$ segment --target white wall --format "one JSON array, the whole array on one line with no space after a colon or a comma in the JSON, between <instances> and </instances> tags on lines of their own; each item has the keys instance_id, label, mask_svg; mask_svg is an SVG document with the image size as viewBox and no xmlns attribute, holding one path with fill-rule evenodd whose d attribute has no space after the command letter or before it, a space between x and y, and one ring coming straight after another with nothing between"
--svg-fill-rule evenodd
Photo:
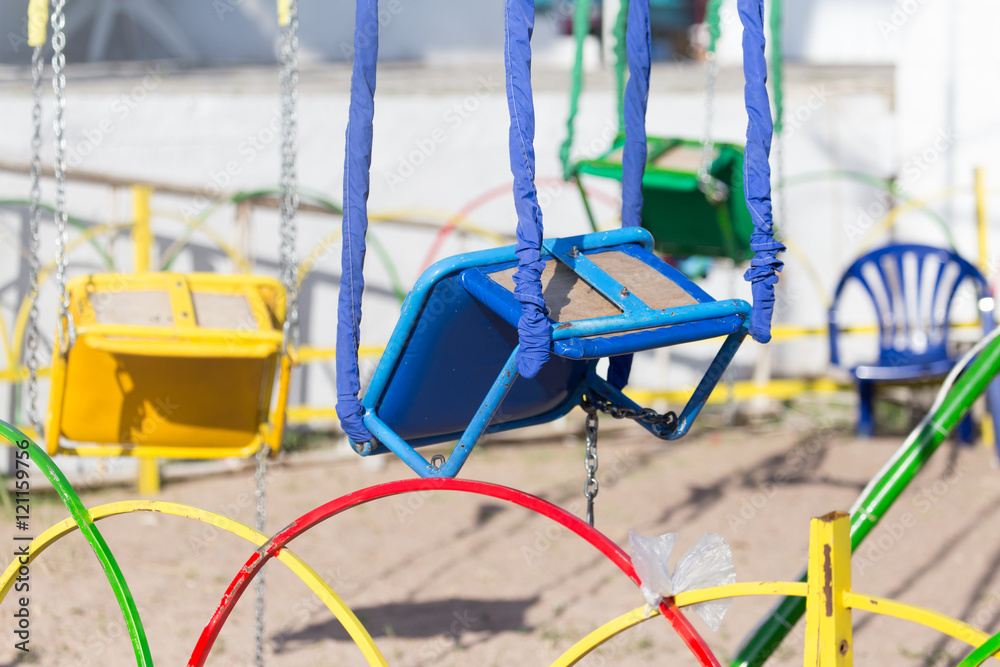
<instances>
[{"instance_id":1,"label":"white wall","mask_svg":"<svg viewBox=\"0 0 1000 667\"><path fill-rule=\"evenodd\" d=\"M228 190L274 185L278 177L278 142L270 128L277 108L273 68L229 74L216 72L158 78L85 81L70 75L67 138L74 168L200 187L219 184ZM505 234L513 231L514 211L506 190L511 179L507 154L507 111L500 70L495 66L470 69L430 94L408 94L398 85L407 75L386 76L384 93L378 94L370 208L373 213L392 210L449 217L482 193L499 187L498 196L469 216L476 224ZM883 94L834 80L804 76L788 85L787 174L841 167L885 174L892 159L891 103ZM777 321L821 325L825 316L823 294L857 248L843 228L872 195L867 189L846 183L824 181L789 189L787 233L796 250L786 256ZM341 199L344 132L348 102L342 73L306 70L301 100L299 173L302 185ZM558 146L565 134L566 93L544 87L535 94L538 119L536 153L547 235L566 235L588 231L576 188L559 183ZM649 107L650 133L700 137L704 104L700 89L671 85L678 80L700 80L700 72L668 67L655 69ZM314 345L333 346L340 247L336 242L323 252L305 292L306 340ZM614 106L608 87L595 82L582 99L575 150L579 156L597 154L615 134ZM386 271L370 251L363 335L365 343L384 343L399 312ZM31 102L26 88L9 85L0 97L0 154L12 159L27 160ZM374 224L372 230L392 254L394 266L407 287L416 279L433 238L432 232ZM128 220L129 200L123 191L115 200L106 189L77 185L69 189L69 211L90 221ZM716 139L740 142L747 124L739 82L721 88L715 106ZM677 351L669 380L638 372L636 381L648 385L684 386L697 379L711 350L703 347ZM259 271L276 273L277 215L260 210L255 217L253 244ZM785 372L824 372L826 343L817 340L808 350L778 348L778 370ZM232 265L205 236L194 236L195 251L183 254L176 269L232 271ZM299 248L303 257L339 227L339 219L304 214L300 221ZM333 404L332 365L308 371L307 386L297 388L294 400ZM740 272L718 268L705 285L716 297L750 297ZM444 244L437 257L488 246L495 241L455 234ZM12 280L19 262L17 245L9 242L0 246L1 283ZM159 196L153 202L157 212L200 210L190 199ZM72 275L99 267L94 253L83 245L72 255ZM26 178L0 174L0 196L26 196ZM213 230L224 239L235 239L232 209L213 216ZM177 238L184 226L160 214L153 227L160 239ZM0 233L17 240L21 219L11 213L0 214ZM0 302L5 322L13 322L17 290L11 287ZM594 209L600 221L615 225L616 208L598 199ZM51 283L44 288L43 322L54 321L54 292ZM614 183L591 179L587 184L614 202L619 192ZM119 269L132 266L128 240L115 245ZM755 356L752 344L739 356L743 376ZM51 254L52 230L46 228L42 246ZM562 80L560 72L539 72L543 80ZM52 199L51 182L45 183L44 197Z\"/></svg>"}]
</instances>

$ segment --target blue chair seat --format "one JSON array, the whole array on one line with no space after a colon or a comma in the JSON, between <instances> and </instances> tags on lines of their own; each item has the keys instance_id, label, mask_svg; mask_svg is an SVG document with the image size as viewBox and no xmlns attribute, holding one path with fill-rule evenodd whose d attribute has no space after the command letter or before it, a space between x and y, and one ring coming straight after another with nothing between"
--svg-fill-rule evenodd
<instances>
[{"instance_id":1,"label":"blue chair seat","mask_svg":"<svg viewBox=\"0 0 1000 667\"><path fill-rule=\"evenodd\" d=\"M547 422L568 413L590 391L621 404L638 407L594 372L600 358L720 336L729 336L698 390L669 434L647 427L662 438L684 435L744 338L750 307L744 300L717 301L651 252L653 239L645 229L632 228L543 241L543 292L552 322L553 356L536 377L527 380L516 373L517 325L521 308L514 294L513 274L518 263L513 246L465 254L438 262L423 274L403 304L401 317L362 401L365 424L378 440L361 453L393 451L422 476L454 476L481 434ZM432 466L413 448L451 440L460 441L446 464Z\"/></svg>"},{"instance_id":2,"label":"blue chair seat","mask_svg":"<svg viewBox=\"0 0 1000 667\"><path fill-rule=\"evenodd\" d=\"M901 366L861 365L852 369L852 373L857 380L871 381L889 383L895 382L902 383L945 377L954 365L954 360L947 359L930 360L923 363L909 364Z\"/></svg>"}]
</instances>

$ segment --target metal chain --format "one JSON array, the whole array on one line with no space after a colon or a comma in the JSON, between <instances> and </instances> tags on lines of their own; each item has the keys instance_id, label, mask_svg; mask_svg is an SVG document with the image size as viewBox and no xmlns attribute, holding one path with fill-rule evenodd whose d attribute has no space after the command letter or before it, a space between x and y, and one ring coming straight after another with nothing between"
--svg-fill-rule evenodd
<instances>
[{"instance_id":1,"label":"metal chain","mask_svg":"<svg viewBox=\"0 0 1000 667\"><path fill-rule=\"evenodd\" d=\"M281 98L281 166L279 189L280 243L280 266L281 280L286 293L286 314L284 328L284 350L297 347L299 341L298 320L298 268L296 254L296 217L299 201L297 190L296 157L297 151L297 98L298 71L297 66L298 32L297 0L289 0L289 24L283 27L279 51ZM256 667L264 667L264 619L266 586L263 569L255 579L254 661ZM266 520L266 480L268 447L262 446L256 457L256 528L263 533Z\"/></svg>"},{"instance_id":2,"label":"metal chain","mask_svg":"<svg viewBox=\"0 0 1000 667\"><path fill-rule=\"evenodd\" d=\"M254 644L255 658L255 667L263 667L264 661L263 655L264 647L264 616L266 585L264 577L263 568L254 579L255 599ZM268 445L262 445L256 455L256 467L255 478L257 486L255 493L256 507L255 527L259 532L264 532L267 515L266 507L267 503L266 486L267 460L269 452Z\"/></svg>"},{"instance_id":3,"label":"metal chain","mask_svg":"<svg viewBox=\"0 0 1000 667\"><path fill-rule=\"evenodd\" d=\"M616 405L599 396L591 395L584 398L583 408L589 412L591 408L604 413L616 419L629 419L646 423L656 426L661 426L671 429L677 426L677 415L671 411L661 414L650 408L634 408Z\"/></svg>"},{"instance_id":4,"label":"metal chain","mask_svg":"<svg viewBox=\"0 0 1000 667\"><path fill-rule=\"evenodd\" d=\"M599 483L596 477L598 466L597 442L598 438L598 421L597 408L592 405L588 408L584 407L587 412L585 429L586 433L585 465L587 476L584 487L584 495L587 501L586 521L594 527L594 502L599 490Z\"/></svg>"},{"instance_id":5,"label":"metal chain","mask_svg":"<svg viewBox=\"0 0 1000 667\"><path fill-rule=\"evenodd\" d=\"M707 66L706 70L704 126L702 141L702 163L698 172L699 186L709 199L717 204L728 199L729 192L726 185L711 175L711 170L714 159L715 148L712 133L715 92L719 69L715 53L711 51L706 53Z\"/></svg>"},{"instance_id":6,"label":"metal chain","mask_svg":"<svg viewBox=\"0 0 1000 667\"><path fill-rule=\"evenodd\" d=\"M279 50L281 93L281 163L279 208L280 212L281 258L281 279L286 292L285 344L287 349L296 347L299 341L298 284L298 267L296 255L296 215L299 203L296 166L297 146L297 135L298 69L297 64L298 34L297 0L290 0L288 25L282 28L282 38Z\"/></svg>"},{"instance_id":7,"label":"metal chain","mask_svg":"<svg viewBox=\"0 0 1000 667\"><path fill-rule=\"evenodd\" d=\"M38 435L42 434L42 426L37 411L38 377L39 360L38 351L40 337L38 327L39 312L37 304L39 289L40 260L39 256L40 244L39 232L41 212L40 204L41 200L40 182L41 170L41 152L42 80L44 68L43 51L44 46L35 46L32 56L32 86L33 100L32 119L33 131L31 143L29 231L28 247L29 255L29 291L30 307L26 330L26 346L28 375L27 392L27 419Z\"/></svg>"},{"instance_id":8,"label":"metal chain","mask_svg":"<svg viewBox=\"0 0 1000 667\"><path fill-rule=\"evenodd\" d=\"M64 71L65 65L65 16L64 12L65 0L53 0L53 8L51 17L53 54L52 58L53 74L52 84L55 97L55 115L53 123L54 135L54 169L56 188L55 204L56 208L55 217L57 231L56 240L56 277L59 290L59 317L60 327L59 334L62 353L67 353L75 338L75 333L69 309L70 303L66 284L67 280L66 273L67 264L66 247L68 240L66 198L66 150L64 113L66 105L65 91L66 79Z\"/></svg>"}]
</instances>

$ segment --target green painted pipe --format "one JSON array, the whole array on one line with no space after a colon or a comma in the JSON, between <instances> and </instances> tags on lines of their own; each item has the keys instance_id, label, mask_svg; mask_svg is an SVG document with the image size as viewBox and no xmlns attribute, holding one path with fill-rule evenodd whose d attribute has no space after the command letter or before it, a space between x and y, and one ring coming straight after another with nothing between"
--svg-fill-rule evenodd
<instances>
[{"instance_id":1,"label":"green painted pipe","mask_svg":"<svg viewBox=\"0 0 1000 667\"><path fill-rule=\"evenodd\" d=\"M618 135L624 135L625 131L624 108L624 96L626 84L626 72L628 67L626 41L627 19L628 14L629 0L620 0L619 10L613 31L615 42L613 51L615 56L616 104L618 120Z\"/></svg>"},{"instance_id":2,"label":"green painted pipe","mask_svg":"<svg viewBox=\"0 0 1000 667\"><path fill-rule=\"evenodd\" d=\"M575 53L571 76L570 107L566 124L567 132L566 137L560 147L559 155L563 168L563 179L569 181L573 176L574 168L570 161L570 157L575 131L575 120L579 107L579 101L583 84L583 59L584 45L590 30L590 19L592 4L592 0L577 0L573 17L573 33L575 41Z\"/></svg>"},{"instance_id":3,"label":"green painted pipe","mask_svg":"<svg viewBox=\"0 0 1000 667\"><path fill-rule=\"evenodd\" d=\"M930 420L914 430L900 448L886 471L863 492L851 517L852 549L856 550L936 450L940 444L952 431L1000 370L1000 335L991 341L958 379ZM745 641L732 662L731 667L761 666L776 649L805 612L805 600L801 598L784 598L769 614Z\"/></svg>"},{"instance_id":4,"label":"green painted pipe","mask_svg":"<svg viewBox=\"0 0 1000 667\"><path fill-rule=\"evenodd\" d=\"M783 72L784 68L782 38L782 28L783 20L781 0L772 0L770 18L771 39L772 43L771 53L772 57L771 65L772 83L774 95L775 115L773 129L774 133L780 135L783 131Z\"/></svg>"},{"instance_id":5,"label":"green painted pipe","mask_svg":"<svg viewBox=\"0 0 1000 667\"><path fill-rule=\"evenodd\" d=\"M720 13L722 0L709 0L706 6L705 19L708 28L709 40L707 51L712 54L716 54L717 44L718 40L721 34Z\"/></svg>"},{"instance_id":6,"label":"green painted pipe","mask_svg":"<svg viewBox=\"0 0 1000 667\"><path fill-rule=\"evenodd\" d=\"M110 271L114 271L113 260L109 253L98 245L94 238L89 238L89 242L104 261L106 268ZM0 199L0 207L11 206L31 206L30 200L20 199ZM79 219L72 216L68 216L67 221L70 225L84 232L88 228L89 224ZM49 204L39 203L39 209L55 213L55 208Z\"/></svg>"},{"instance_id":7,"label":"green painted pipe","mask_svg":"<svg viewBox=\"0 0 1000 667\"><path fill-rule=\"evenodd\" d=\"M139 667L152 667L153 663L144 628L128 585L108 545L95 525L83 503L62 472L55 464L46 452L16 428L0 419L0 436L22 451L27 451L30 459L48 478L96 554L104 569L122 611Z\"/></svg>"},{"instance_id":8,"label":"green painted pipe","mask_svg":"<svg viewBox=\"0 0 1000 667\"><path fill-rule=\"evenodd\" d=\"M273 188L263 188L255 190L238 192L224 199L219 200L200 215L194 228L190 228L180 237L184 245L190 239L196 228L201 226L207 219L221 205L229 203L238 204L251 199L280 194L280 190ZM369 230L368 235L370 244L387 272L395 298L402 304L408 291L404 286L390 255L375 235ZM298 193L314 201L327 209L334 215L343 215L343 211L341 206L317 191L299 188ZM179 255L184 246L182 245L170 255L165 258L162 263L162 270L168 271Z\"/></svg>"},{"instance_id":9,"label":"green painted pipe","mask_svg":"<svg viewBox=\"0 0 1000 667\"><path fill-rule=\"evenodd\" d=\"M977 667L981 665L1000 650L1000 632L990 638L971 653L957 666L959 667Z\"/></svg>"}]
</instances>

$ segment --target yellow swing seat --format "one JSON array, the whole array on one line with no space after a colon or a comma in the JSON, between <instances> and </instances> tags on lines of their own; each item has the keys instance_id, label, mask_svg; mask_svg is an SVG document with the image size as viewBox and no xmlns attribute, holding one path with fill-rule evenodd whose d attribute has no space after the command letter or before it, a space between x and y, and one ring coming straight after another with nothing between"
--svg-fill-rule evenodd
<instances>
[{"instance_id":1,"label":"yellow swing seat","mask_svg":"<svg viewBox=\"0 0 1000 667\"><path fill-rule=\"evenodd\" d=\"M129 275L100 274L75 278L68 283L70 320L76 329L66 352L61 342L64 326L59 328L53 363L46 440L49 453L101 456L125 455L174 458L212 458L253 455L264 443L276 452L280 445L292 361L286 352L282 329L285 313L285 293L281 284L271 278L204 274L146 273ZM275 375L279 378L276 411L269 417ZM64 440L78 444L64 447Z\"/></svg>"}]
</instances>

